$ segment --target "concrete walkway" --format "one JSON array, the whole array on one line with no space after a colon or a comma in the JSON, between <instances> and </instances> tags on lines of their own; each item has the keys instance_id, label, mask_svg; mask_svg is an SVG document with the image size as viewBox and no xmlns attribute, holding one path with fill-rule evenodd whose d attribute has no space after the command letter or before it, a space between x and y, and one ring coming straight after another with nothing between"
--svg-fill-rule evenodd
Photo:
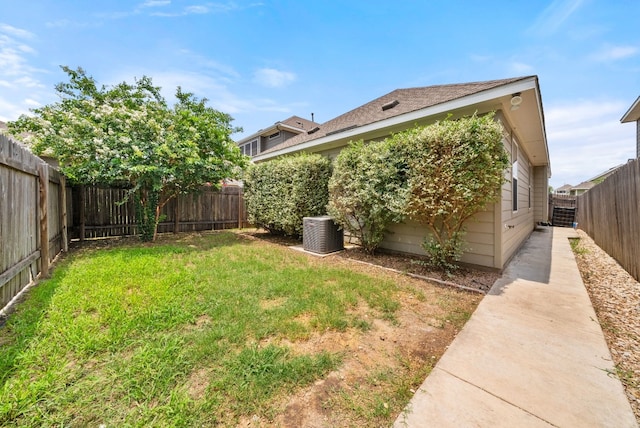
<instances>
[{"instance_id":1,"label":"concrete walkway","mask_svg":"<svg viewBox=\"0 0 640 428\"><path fill-rule=\"evenodd\" d=\"M540 228L534 232L478 307L471 318L443 356L404 411L395 422L395 427L638 427L619 380L613 375L614 366L601 329L578 270L568 239L576 234L572 228Z\"/></svg>"}]
</instances>

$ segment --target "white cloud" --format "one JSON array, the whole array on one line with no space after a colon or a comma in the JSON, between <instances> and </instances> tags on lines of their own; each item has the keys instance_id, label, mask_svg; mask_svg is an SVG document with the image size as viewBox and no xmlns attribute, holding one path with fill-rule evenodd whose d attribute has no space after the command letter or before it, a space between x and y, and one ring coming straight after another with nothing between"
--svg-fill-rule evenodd
<instances>
[{"instance_id":1,"label":"white cloud","mask_svg":"<svg viewBox=\"0 0 640 428\"><path fill-rule=\"evenodd\" d=\"M3 33L13 37L16 37L22 39L32 39L35 37L34 34L26 30L17 28L0 22L0 33Z\"/></svg>"},{"instance_id":2,"label":"white cloud","mask_svg":"<svg viewBox=\"0 0 640 428\"><path fill-rule=\"evenodd\" d=\"M24 104L30 107L40 107L42 104L39 102L35 100L28 98L24 100Z\"/></svg>"},{"instance_id":3,"label":"white cloud","mask_svg":"<svg viewBox=\"0 0 640 428\"><path fill-rule=\"evenodd\" d=\"M254 81L264 86L271 87L282 87L296 80L296 75L290 72L282 71L270 68L264 68L257 70L254 74Z\"/></svg>"},{"instance_id":4,"label":"white cloud","mask_svg":"<svg viewBox=\"0 0 640 428\"><path fill-rule=\"evenodd\" d=\"M533 33L544 36L548 36L554 33L570 18L573 13L577 11L584 2L584 0L554 0L538 17L533 24L528 30L529 33Z\"/></svg>"},{"instance_id":5,"label":"white cloud","mask_svg":"<svg viewBox=\"0 0 640 428\"><path fill-rule=\"evenodd\" d=\"M28 31L4 24L0 24L0 85L3 89L0 93L0 121L13 120L22 114L26 114L30 108L41 104L38 100L48 96L43 90L44 86L39 77L44 71L30 65L31 57L37 54L36 50L25 42L36 38L34 34Z\"/></svg>"},{"instance_id":6,"label":"white cloud","mask_svg":"<svg viewBox=\"0 0 640 428\"><path fill-rule=\"evenodd\" d=\"M209 13L210 9L208 6L202 5L197 5L193 6L189 6L184 9L186 15L187 14L204 14Z\"/></svg>"},{"instance_id":7,"label":"white cloud","mask_svg":"<svg viewBox=\"0 0 640 428\"><path fill-rule=\"evenodd\" d=\"M629 107L626 102L613 100L584 100L573 103L567 103L553 106L545 110L545 118L553 175L551 179L551 185L556 188L566 184L576 185L614 166L624 163L635 154L635 127L620 123L620 118Z\"/></svg>"},{"instance_id":8,"label":"white cloud","mask_svg":"<svg viewBox=\"0 0 640 428\"><path fill-rule=\"evenodd\" d=\"M613 61L635 56L639 51L638 47L634 46L606 46L597 52L591 55L591 59L602 62Z\"/></svg>"},{"instance_id":9,"label":"white cloud","mask_svg":"<svg viewBox=\"0 0 640 428\"><path fill-rule=\"evenodd\" d=\"M516 61L513 62L509 64L509 68L513 73L522 74L527 73L531 73L534 69L531 65L524 63Z\"/></svg>"},{"instance_id":10,"label":"white cloud","mask_svg":"<svg viewBox=\"0 0 640 428\"><path fill-rule=\"evenodd\" d=\"M177 52L186 57L189 62L210 70L222 75L217 77L230 83L230 79L236 79L240 78L240 74L231 66L216 61L187 49L182 49Z\"/></svg>"},{"instance_id":11,"label":"white cloud","mask_svg":"<svg viewBox=\"0 0 640 428\"><path fill-rule=\"evenodd\" d=\"M244 9L239 7L237 4L232 2L222 3L207 2L207 3L198 4L187 6L180 10L167 12L155 12L151 13L152 16L165 17L178 17L190 15L201 15L213 13L227 12L230 11ZM250 5L248 7L259 6L257 5Z\"/></svg>"},{"instance_id":12,"label":"white cloud","mask_svg":"<svg viewBox=\"0 0 640 428\"><path fill-rule=\"evenodd\" d=\"M140 5L141 8L152 7L160 7L170 5L171 1L169 0L148 0L146 1Z\"/></svg>"}]
</instances>

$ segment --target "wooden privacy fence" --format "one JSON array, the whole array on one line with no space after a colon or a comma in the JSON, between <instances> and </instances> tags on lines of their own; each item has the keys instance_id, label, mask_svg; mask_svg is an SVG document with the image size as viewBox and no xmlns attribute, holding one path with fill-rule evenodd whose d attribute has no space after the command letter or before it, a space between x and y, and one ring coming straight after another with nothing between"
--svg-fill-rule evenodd
<instances>
[{"instance_id":1,"label":"wooden privacy fence","mask_svg":"<svg viewBox=\"0 0 640 428\"><path fill-rule=\"evenodd\" d=\"M629 162L604 181L578 197L578 208L577 217L578 227L588 233L599 246L619 262L621 266L631 274L636 280L640 281L640 159Z\"/></svg>"},{"instance_id":2,"label":"wooden privacy fence","mask_svg":"<svg viewBox=\"0 0 640 428\"><path fill-rule=\"evenodd\" d=\"M246 227L247 221L242 188L235 186L227 186L215 191L208 187L203 187L200 192L188 195L182 195L169 201L162 209L162 219L158 228L159 233L226 229ZM133 198L127 198L127 189L123 189L82 186L72 189L73 209L72 236L81 239L131 235L138 233Z\"/></svg>"},{"instance_id":3,"label":"wooden privacy fence","mask_svg":"<svg viewBox=\"0 0 640 428\"><path fill-rule=\"evenodd\" d=\"M39 275L48 276L50 261L62 250L67 250L66 222L67 210L65 181L64 177L38 157L29 152L24 146L4 135L0 135L0 309L5 307L15 296Z\"/></svg>"}]
</instances>

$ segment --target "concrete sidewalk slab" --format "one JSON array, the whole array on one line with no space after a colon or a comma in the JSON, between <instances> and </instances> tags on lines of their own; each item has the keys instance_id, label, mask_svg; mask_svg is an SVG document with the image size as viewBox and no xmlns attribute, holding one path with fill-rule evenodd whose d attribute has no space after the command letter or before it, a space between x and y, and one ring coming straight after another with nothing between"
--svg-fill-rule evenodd
<instances>
[{"instance_id":1,"label":"concrete sidewalk slab","mask_svg":"<svg viewBox=\"0 0 640 428\"><path fill-rule=\"evenodd\" d=\"M540 228L534 232L484 299L395 423L395 427L638 427L620 382L614 375L614 366L600 326L581 278L567 238L578 235L571 228Z\"/></svg>"}]
</instances>

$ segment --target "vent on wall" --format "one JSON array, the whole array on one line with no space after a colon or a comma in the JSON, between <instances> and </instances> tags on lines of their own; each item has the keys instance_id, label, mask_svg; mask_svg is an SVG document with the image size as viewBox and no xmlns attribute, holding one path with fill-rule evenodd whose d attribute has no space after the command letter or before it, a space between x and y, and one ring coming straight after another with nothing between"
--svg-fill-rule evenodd
<instances>
[{"instance_id":1,"label":"vent on wall","mask_svg":"<svg viewBox=\"0 0 640 428\"><path fill-rule=\"evenodd\" d=\"M321 254L326 254L344 249L344 241L343 232L334 222L331 216L323 216L319 217L303 217L303 246L304 250Z\"/></svg>"}]
</instances>

